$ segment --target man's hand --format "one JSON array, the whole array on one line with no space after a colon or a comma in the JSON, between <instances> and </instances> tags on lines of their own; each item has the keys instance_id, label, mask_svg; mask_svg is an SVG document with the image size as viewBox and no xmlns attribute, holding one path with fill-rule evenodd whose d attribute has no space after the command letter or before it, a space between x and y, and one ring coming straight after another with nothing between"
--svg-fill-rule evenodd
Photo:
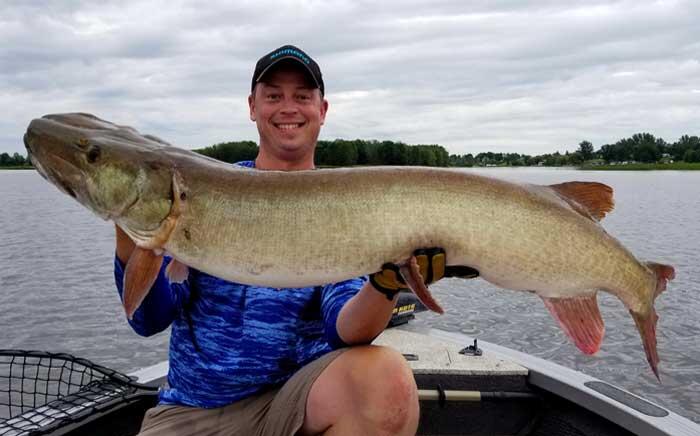
<instances>
[{"instance_id":1,"label":"man's hand","mask_svg":"<svg viewBox=\"0 0 700 436\"><path fill-rule=\"evenodd\" d=\"M409 258L406 265L386 264L381 271L370 275L370 282L364 284L361 290L344 305L339 314L337 322L337 329L340 337L346 344L362 344L371 342L387 325L391 317L395 303L394 299L399 292L409 289L400 272L402 268L408 276L408 280L416 287L416 281L421 280L427 285L435 282L446 276L475 277L479 274L473 268L458 266L446 266L446 259L445 250L438 248L415 250L413 257L417 260L414 267ZM427 307L441 314L441 309L423 286L417 286L416 294ZM416 272L420 272L421 278L419 279Z\"/></svg>"},{"instance_id":2,"label":"man's hand","mask_svg":"<svg viewBox=\"0 0 700 436\"><path fill-rule=\"evenodd\" d=\"M473 278L479 275L478 271L470 267L464 266L446 266L446 257L445 250L436 246L435 248L421 249L415 251L413 255L416 259L420 273L426 286L436 282L444 277L450 277ZM369 277L371 283L376 290L384 294L389 300L393 300L394 296L399 292L408 290L408 286L405 281L400 272L400 267L392 263L385 263L379 272L371 274Z\"/></svg>"}]
</instances>

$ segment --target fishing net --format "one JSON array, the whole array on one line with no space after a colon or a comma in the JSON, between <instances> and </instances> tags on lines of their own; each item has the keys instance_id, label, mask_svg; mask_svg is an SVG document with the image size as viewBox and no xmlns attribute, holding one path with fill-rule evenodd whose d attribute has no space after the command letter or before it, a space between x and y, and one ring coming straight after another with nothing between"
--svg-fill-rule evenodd
<instances>
[{"instance_id":1,"label":"fishing net","mask_svg":"<svg viewBox=\"0 0 700 436\"><path fill-rule=\"evenodd\" d=\"M68 354L15 350L0 350L0 436L30 436L47 434L59 428L82 420L97 413L103 412L122 404L137 400L145 395L155 395L157 388L136 383L124 374Z\"/></svg>"}]
</instances>

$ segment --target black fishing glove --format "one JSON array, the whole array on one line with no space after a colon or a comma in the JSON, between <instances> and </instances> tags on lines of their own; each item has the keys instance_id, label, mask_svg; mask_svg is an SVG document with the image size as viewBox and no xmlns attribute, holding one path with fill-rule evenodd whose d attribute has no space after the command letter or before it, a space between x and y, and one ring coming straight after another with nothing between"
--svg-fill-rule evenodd
<instances>
[{"instance_id":1,"label":"black fishing glove","mask_svg":"<svg viewBox=\"0 0 700 436\"><path fill-rule=\"evenodd\" d=\"M426 249L419 249L414 252L420 272L426 286L436 282L444 277L452 277L471 278L478 277L479 272L471 267L463 266L446 266L446 257L445 250L438 247ZM369 280L375 289L386 296L388 300L393 300L394 296L399 292L408 291L408 286L405 282L399 270L399 266L392 263L385 263L379 272L374 273L369 276Z\"/></svg>"}]
</instances>

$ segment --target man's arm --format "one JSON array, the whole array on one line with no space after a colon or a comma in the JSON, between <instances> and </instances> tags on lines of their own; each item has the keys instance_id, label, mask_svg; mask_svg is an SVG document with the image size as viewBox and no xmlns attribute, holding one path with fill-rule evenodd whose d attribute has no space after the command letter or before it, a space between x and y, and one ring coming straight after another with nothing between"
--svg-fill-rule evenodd
<instances>
[{"instance_id":1,"label":"man's arm","mask_svg":"<svg viewBox=\"0 0 700 436\"><path fill-rule=\"evenodd\" d=\"M339 313L336 326L340 337L346 344L351 345L369 343L385 329L391 317L395 305L398 298L398 293L390 300L374 288L368 280L362 287L358 293L347 301Z\"/></svg>"},{"instance_id":2,"label":"man's arm","mask_svg":"<svg viewBox=\"0 0 700 436\"><path fill-rule=\"evenodd\" d=\"M370 275L369 280L365 283L357 294L348 299L338 314L336 325L337 337L343 342L350 345L369 343L385 329L392 315L400 291L408 288L396 264L385 264L379 272ZM445 250L438 247L419 249L414 252L415 265L426 286L436 282L445 276L452 277L473 278L478 276L478 271L472 268L464 266L447 266Z\"/></svg>"}]
</instances>

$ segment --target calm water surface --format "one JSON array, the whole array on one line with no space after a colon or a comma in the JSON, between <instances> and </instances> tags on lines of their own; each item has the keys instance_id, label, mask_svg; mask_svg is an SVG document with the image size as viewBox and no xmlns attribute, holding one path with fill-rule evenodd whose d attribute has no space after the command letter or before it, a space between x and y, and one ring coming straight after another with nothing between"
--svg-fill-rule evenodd
<instances>
[{"instance_id":1,"label":"calm water surface","mask_svg":"<svg viewBox=\"0 0 700 436\"><path fill-rule=\"evenodd\" d=\"M606 326L606 335L601 351L595 356L585 356L577 350L559 330L538 297L529 294L499 290L482 280L445 279L433 288L435 294L447 311L445 315L421 314L416 322L422 325L460 332L545 358L613 383L668 407L674 411L700 423L700 243L700 172L583 172L567 169L529 169L486 169L473 171L512 180L548 184L574 180L593 180L608 184L615 189L616 208L603 222L604 227L640 258L671 264L676 267L677 278L657 301L661 384L652 375L631 317L617 299L602 294L599 299ZM149 338L139 337L127 326L113 282L112 267L114 247L112 224L101 220L47 183L33 171L0 171L0 348L19 348L69 352L126 372L167 359L168 332Z\"/></svg>"}]
</instances>

